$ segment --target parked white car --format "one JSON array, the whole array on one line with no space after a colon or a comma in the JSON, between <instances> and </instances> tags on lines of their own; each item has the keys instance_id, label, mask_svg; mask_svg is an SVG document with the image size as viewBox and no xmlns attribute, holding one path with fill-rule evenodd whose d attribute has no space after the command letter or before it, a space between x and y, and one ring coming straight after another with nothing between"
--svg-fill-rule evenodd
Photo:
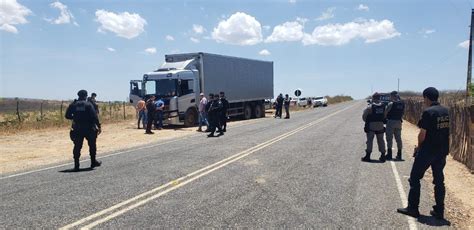
<instances>
[{"instance_id":1,"label":"parked white car","mask_svg":"<svg viewBox=\"0 0 474 230\"><path fill-rule=\"evenodd\" d=\"M297 104L299 107L306 107L308 104L307 98L299 98Z\"/></svg>"},{"instance_id":2,"label":"parked white car","mask_svg":"<svg viewBox=\"0 0 474 230\"><path fill-rule=\"evenodd\" d=\"M313 105L313 107L324 106L325 108L328 104L327 98L325 97L318 97L314 98L312 103Z\"/></svg>"}]
</instances>

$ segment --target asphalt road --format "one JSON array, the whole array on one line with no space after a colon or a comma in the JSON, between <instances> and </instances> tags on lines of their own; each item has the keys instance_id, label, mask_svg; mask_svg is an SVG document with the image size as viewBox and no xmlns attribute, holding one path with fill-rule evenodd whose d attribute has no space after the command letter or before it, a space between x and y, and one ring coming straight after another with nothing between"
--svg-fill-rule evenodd
<instances>
[{"instance_id":1,"label":"asphalt road","mask_svg":"<svg viewBox=\"0 0 474 230\"><path fill-rule=\"evenodd\" d=\"M103 159L103 166L94 170L71 173L66 172L73 165L54 167L44 170L8 175L0 175L0 228L10 229L23 228L59 228L68 229L85 228L114 229L176 228L304 228L370 228L423 229L445 224L437 221L428 214L433 202L430 192L432 184L423 183L420 210L425 215L416 220L396 213L396 208L402 207L407 193L408 185L407 179L412 163L409 149L403 154L407 160L402 162L370 163L361 162L365 147L365 137L361 115L366 103L357 101L292 114L289 120L268 118L255 120L247 124L231 128L223 137L209 138L199 133L171 142L159 143L134 150L120 152ZM375 153L371 158L378 159L379 154ZM89 166L89 162L84 162L81 167Z\"/></svg>"}]
</instances>

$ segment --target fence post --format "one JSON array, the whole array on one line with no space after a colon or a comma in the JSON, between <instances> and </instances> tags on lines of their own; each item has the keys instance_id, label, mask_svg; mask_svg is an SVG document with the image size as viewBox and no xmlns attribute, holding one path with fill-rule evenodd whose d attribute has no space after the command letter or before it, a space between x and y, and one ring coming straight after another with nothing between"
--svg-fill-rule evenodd
<instances>
[{"instance_id":1,"label":"fence post","mask_svg":"<svg viewBox=\"0 0 474 230\"><path fill-rule=\"evenodd\" d=\"M124 120L126 120L126 116L125 107L125 102L123 102L123 116Z\"/></svg>"},{"instance_id":2,"label":"fence post","mask_svg":"<svg viewBox=\"0 0 474 230\"><path fill-rule=\"evenodd\" d=\"M16 112L18 119L19 123L21 123L21 119L19 111L19 100L17 97L16 102L17 102L16 105Z\"/></svg>"},{"instance_id":3,"label":"fence post","mask_svg":"<svg viewBox=\"0 0 474 230\"><path fill-rule=\"evenodd\" d=\"M112 105L110 100L109 103L109 119L112 120Z\"/></svg>"},{"instance_id":4,"label":"fence post","mask_svg":"<svg viewBox=\"0 0 474 230\"><path fill-rule=\"evenodd\" d=\"M63 101L61 101L60 110L60 121L63 122Z\"/></svg>"},{"instance_id":5,"label":"fence post","mask_svg":"<svg viewBox=\"0 0 474 230\"><path fill-rule=\"evenodd\" d=\"M40 119L42 122L43 118L43 105L44 101L42 101L40 105Z\"/></svg>"}]
</instances>

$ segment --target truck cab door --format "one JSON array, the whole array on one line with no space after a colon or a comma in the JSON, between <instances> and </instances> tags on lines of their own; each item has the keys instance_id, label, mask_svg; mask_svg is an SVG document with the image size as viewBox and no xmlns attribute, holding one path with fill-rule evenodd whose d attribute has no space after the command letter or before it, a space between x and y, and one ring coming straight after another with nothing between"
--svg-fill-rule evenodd
<instances>
[{"instance_id":1,"label":"truck cab door","mask_svg":"<svg viewBox=\"0 0 474 230\"><path fill-rule=\"evenodd\" d=\"M136 105L137 104L139 100L143 99L144 93L142 82L144 82L141 80L131 80L130 83L130 92L129 96L130 102L131 103L134 105Z\"/></svg>"},{"instance_id":2,"label":"truck cab door","mask_svg":"<svg viewBox=\"0 0 474 230\"><path fill-rule=\"evenodd\" d=\"M195 86L194 84L194 80L192 79L180 79L178 82L178 91L179 95L178 104L178 108L180 112L186 112L188 108L192 107L196 105L196 95L194 91Z\"/></svg>"}]
</instances>

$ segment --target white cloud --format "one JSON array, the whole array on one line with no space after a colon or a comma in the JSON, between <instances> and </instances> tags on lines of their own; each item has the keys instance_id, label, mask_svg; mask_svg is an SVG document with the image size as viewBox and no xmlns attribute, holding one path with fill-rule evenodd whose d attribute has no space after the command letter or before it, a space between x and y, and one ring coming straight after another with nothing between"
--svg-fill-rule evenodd
<instances>
[{"instance_id":1,"label":"white cloud","mask_svg":"<svg viewBox=\"0 0 474 230\"><path fill-rule=\"evenodd\" d=\"M72 14L69 10L67 6L58 1L57 1L50 4L50 7L55 8L60 10L60 15L55 19L44 19L47 21L51 23L52 24L68 24L72 22L74 25L78 26L77 22L74 20L74 16Z\"/></svg>"},{"instance_id":2,"label":"white cloud","mask_svg":"<svg viewBox=\"0 0 474 230\"><path fill-rule=\"evenodd\" d=\"M358 5L357 10L364 11L369 11L370 10L368 6L363 4L359 4L359 7Z\"/></svg>"},{"instance_id":3,"label":"white cloud","mask_svg":"<svg viewBox=\"0 0 474 230\"><path fill-rule=\"evenodd\" d=\"M264 49L260 51L259 54L259 55L264 56L268 56L272 54L266 49Z\"/></svg>"},{"instance_id":4,"label":"white cloud","mask_svg":"<svg viewBox=\"0 0 474 230\"><path fill-rule=\"evenodd\" d=\"M169 35L166 35L165 39L169 41L174 41L175 40L173 36Z\"/></svg>"},{"instance_id":5,"label":"white cloud","mask_svg":"<svg viewBox=\"0 0 474 230\"><path fill-rule=\"evenodd\" d=\"M289 3L294 4L296 3L296 0L289 0Z\"/></svg>"},{"instance_id":6,"label":"white cloud","mask_svg":"<svg viewBox=\"0 0 474 230\"><path fill-rule=\"evenodd\" d=\"M194 43L198 43L201 41L199 39L192 37L189 39Z\"/></svg>"},{"instance_id":7,"label":"white cloud","mask_svg":"<svg viewBox=\"0 0 474 230\"><path fill-rule=\"evenodd\" d=\"M469 47L469 40L466 40L458 44L458 46L463 48L468 49Z\"/></svg>"},{"instance_id":8,"label":"white cloud","mask_svg":"<svg viewBox=\"0 0 474 230\"><path fill-rule=\"evenodd\" d=\"M329 19L334 18L334 13L332 12L334 12L336 8L334 7L330 7L332 8L325 9L327 10L323 12L316 20L320 21Z\"/></svg>"},{"instance_id":9,"label":"white cloud","mask_svg":"<svg viewBox=\"0 0 474 230\"><path fill-rule=\"evenodd\" d=\"M304 45L310 45L315 44L327 46L338 46L346 44L352 40L358 38L365 39L365 43L372 43L402 35L395 29L393 22L389 20L376 21L372 19L370 20L359 20L343 24L330 24L316 27L312 33L313 34L305 34L302 41Z\"/></svg>"},{"instance_id":10,"label":"white cloud","mask_svg":"<svg viewBox=\"0 0 474 230\"><path fill-rule=\"evenodd\" d=\"M151 48L147 48L143 51L145 51L145 53L150 54L156 54L157 51L155 47L149 47Z\"/></svg>"},{"instance_id":11,"label":"white cloud","mask_svg":"<svg viewBox=\"0 0 474 230\"><path fill-rule=\"evenodd\" d=\"M268 43L271 42L294 41L298 41L302 39L304 35L303 29L303 25L300 23L296 21L292 22L286 22L280 25L275 26L271 35L264 40Z\"/></svg>"},{"instance_id":12,"label":"white cloud","mask_svg":"<svg viewBox=\"0 0 474 230\"><path fill-rule=\"evenodd\" d=\"M96 14L96 20L102 25L98 29L99 32L104 32L108 30L116 34L117 36L129 39L139 36L144 31L144 27L147 23L145 19L142 18L139 14L133 13L132 14L125 12L117 14L112 12L110 12L103 10L97 10L95 14Z\"/></svg>"},{"instance_id":13,"label":"white cloud","mask_svg":"<svg viewBox=\"0 0 474 230\"><path fill-rule=\"evenodd\" d=\"M203 34L205 32L205 28L201 25L193 24L193 30L195 34Z\"/></svg>"},{"instance_id":14,"label":"white cloud","mask_svg":"<svg viewBox=\"0 0 474 230\"><path fill-rule=\"evenodd\" d=\"M26 7L20 4L15 0L1 0L0 7L0 30L3 30L7 32L14 33L18 33L17 28L13 25L24 24L28 23L26 16L31 15L32 11Z\"/></svg>"},{"instance_id":15,"label":"white cloud","mask_svg":"<svg viewBox=\"0 0 474 230\"><path fill-rule=\"evenodd\" d=\"M115 48L107 47L107 50L111 52L115 52L117 50L113 49Z\"/></svg>"},{"instance_id":16,"label":"white cloud","mask_svg":"<svg viewBox=\"0 0 474 230\"><path fill-rule=\"evenodd\" d=\"M429 34L435 33L437 31L433 29L422 29L420 32L420 33L428 35Z\"/></svg>"},{"instance_id":17,"label":"white cloud","mask_svg":"<svg viewBox=\"0 0 474 230\"><path fill-rule=\"evenodd\" d=\"M218 42L236 45L254 45L260 43L262 40L262 27L260 23L254 17L242 12L237 12L229 17L227 20L220 21L218 25L213 30L212 34L212 38Z\"/></svg>"}]
</instances>

